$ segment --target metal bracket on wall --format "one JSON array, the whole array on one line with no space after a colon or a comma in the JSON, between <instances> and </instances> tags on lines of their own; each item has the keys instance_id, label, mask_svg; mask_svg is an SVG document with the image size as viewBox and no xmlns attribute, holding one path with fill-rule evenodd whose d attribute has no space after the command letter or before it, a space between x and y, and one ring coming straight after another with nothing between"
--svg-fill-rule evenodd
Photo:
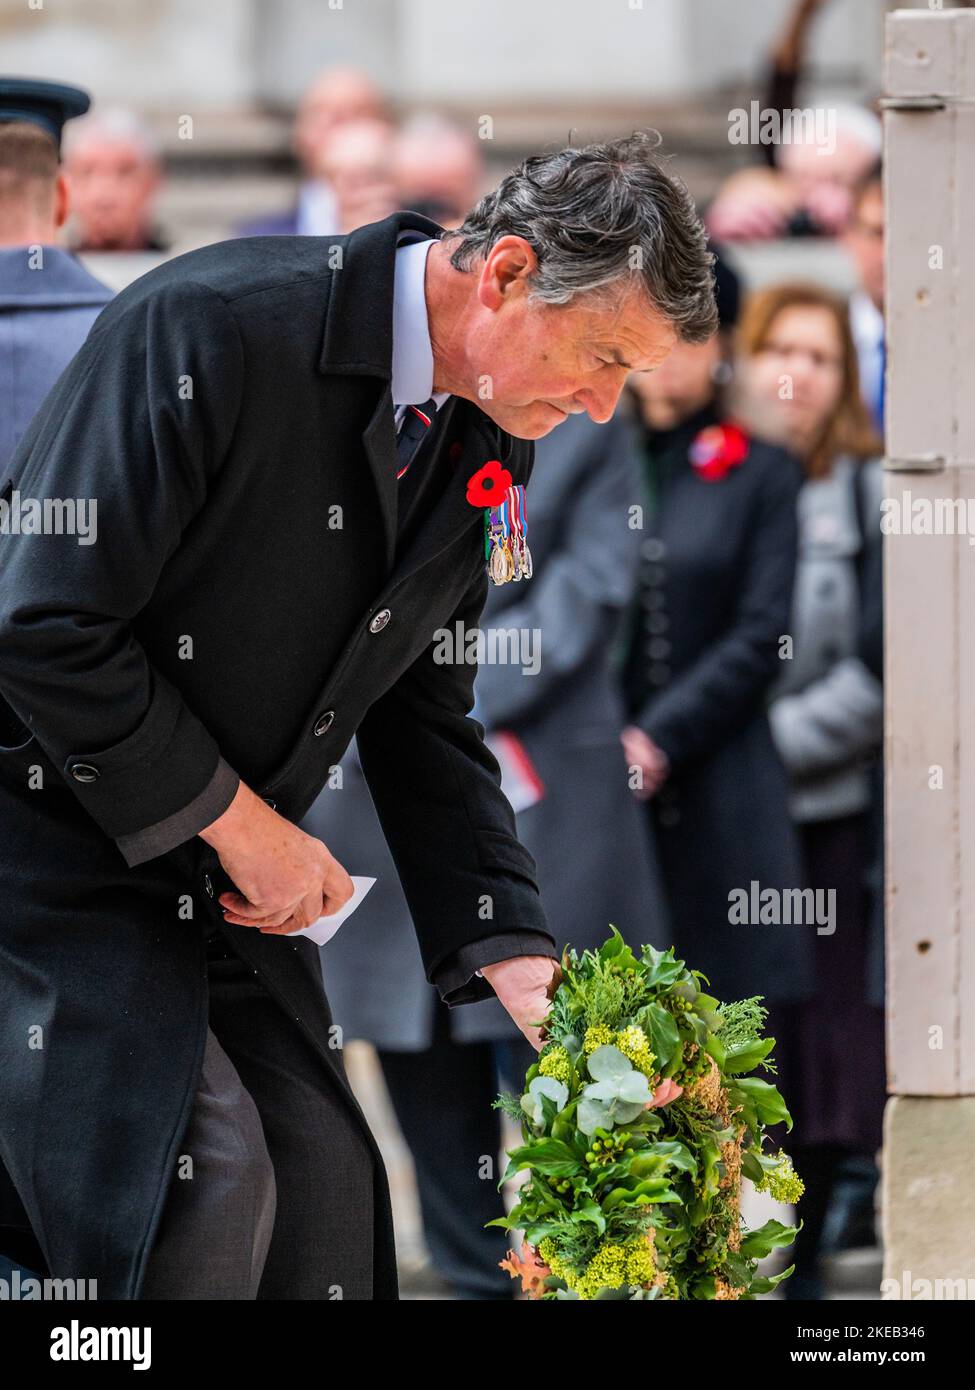
<instances>
[{"instance_id":1,"label":"metal bracket on wall","mask_svg":"<svg viewBox=\"0 0 975 1390\"><path fill-rule=\"evenodd\" d=\"M958 104L957 102L947 98L930 95L910 97L906 96L897 97L881 98L877 104L881 110L930 112L945 110L949 104Z\"/></svg>"},{"instance_id":2,"label":"metal bracket on wall","mask_svg":"<svg viewBox=\"0 0 975 1390\"><path fill-rule=\"evenodd\" d=\"M883 461L884 471L927 473L934 473L944 471L946 464L944 456L931 453L898 458L890 457L885 457Z\"/></svg>"}]
</instances>

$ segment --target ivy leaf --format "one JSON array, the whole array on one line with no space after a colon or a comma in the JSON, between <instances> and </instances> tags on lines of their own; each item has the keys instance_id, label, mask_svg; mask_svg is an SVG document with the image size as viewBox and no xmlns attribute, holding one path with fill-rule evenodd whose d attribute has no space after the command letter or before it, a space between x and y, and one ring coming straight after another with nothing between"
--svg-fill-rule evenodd
<instances>
[{"instance_id":1,"label":"ivy leaf","mask_svg":"<svg viewBox=\"0 0 975 1390\"><path fill-rule=\"evenodd\" d=\"M773 1085L756 1077L745 1077L738 1080L728 1089L732 1094L739 1093L750 1103L761 1124L767 1126L785 1121L787 1131L792 1129L793 1120L781 1095Z\"/></svg>"},{"instance_id":2,"label":"ivy leaf","mask_svg":"<svg viewBox=\"0 0 975 1390\"><path fill-rule=\"evenodd\" d=\"M646 1005L639 1011L638 1021L648 1035L651 1049L655 1056L657 1064L662 1070L675 1055L680 1045L680 1039L677 1025L672 1013L657 1004L651 1003Z\"/></svg>"},{"instance_id":3,"label":"ivy leaf","mask_svg":"<svg viewBox=\"0 0 975 1390\"><path fill-rule=\"evenodd\" d=\"M684 963L675 959L672 947L663 953L650 946L644 946L641 960L646 968L645 983L648 989L671 985L684 973Z\"/></svg>"},{"instance_id":4,"label":"ivy leaf","mask_svg":"<svg viewBox=\"0 0 975 1390\"><path fill-rule=\"evenodd\" d=\"M575 1152L565 1143L559 1140L549 1138L539 1141L530 1143L510 1151L508 1156L515 1172L527 1166L547 1176L570 1177L579 1172L580 1164Z\"/></svg>"},{"instance_id":5,"label":"ivy leaf","mask_svg":"<svg viewBox=\"0 0 975 1390\"><path fill-rule=\"evenodd\" d=\"M770 1292L780 1283L794 1273L795 1265L793 1264L775 1276L761 1276L752 1280L743 1298L751 1299L758 1295Z\"/></svg>"},{"instance_id":6,"label":"ivy leaf","mask_svg":"<svg viewBox=\"0 0 975 1390\"><path fill-rule=\"evenodd\" d=\"M724 1072L729 1075L739 1075L754 1070L775 1048L775 1038L752 1040L727 1049L724 1065L715 1057Z\"/></svg>"},{"instance_id":7,"label":"ivy leaf","mask_svg":"<svg viewBox=\"0 0 975 1390\"><path fill-rule=\"evenodd\" d=\"M794 1240L803 1223L796 1227L788 1227L773 1219L766 1222L764 1226L748 1233L742 1239L739 1253L744 1258L760 1260L764 1258L774 1249L790 1245Z\"/></svg>"}]
</instances>

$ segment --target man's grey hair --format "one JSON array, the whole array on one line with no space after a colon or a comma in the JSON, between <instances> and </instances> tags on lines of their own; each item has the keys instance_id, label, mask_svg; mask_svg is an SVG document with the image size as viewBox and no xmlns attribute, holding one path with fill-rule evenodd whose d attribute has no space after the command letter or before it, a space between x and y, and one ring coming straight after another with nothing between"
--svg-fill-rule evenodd
<instances>
[{"instance_id":1,"label":"man's grey hair","mask_svg":"<svg viewBox=\"0 0 975 1390\"><path fill-rule=\"evenodd\" d=\"M460 227L444 236L445 243L457 242L450 258L455 269L468 271L504 235L519 235L530 243L539 261L530 283L530 297L552 305L564 305L581 295L601 294L609 298L640 283L654 309L671 323L681 342L704 343L718 328L712 267L715 256L707 248L707 236L687 188L655 151L661 139L656 131L638 131L620 139L529 157L477 203Z\"/></svg>"}]
</instances>

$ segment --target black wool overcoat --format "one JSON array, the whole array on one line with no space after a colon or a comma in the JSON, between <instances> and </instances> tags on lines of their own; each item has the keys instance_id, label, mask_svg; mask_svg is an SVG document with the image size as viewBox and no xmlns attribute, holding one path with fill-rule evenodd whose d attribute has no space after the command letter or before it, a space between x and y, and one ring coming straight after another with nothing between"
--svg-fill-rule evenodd
<instances>
[{"instance_id":1,"label":"black wool overcoat","mask_svg":"<svg viewBox=\"0 0 975 1390\"><path fill-rule=\"evenodd\" d=\"M490 458L502 459L517 484L529 481L533 447L502 432L471 403L451 397L433 448L450 450L454 471L406 552L396 559L395 428L390 386L394 249L404 227L439 236L441 229L415 213L400 213L341 238L243 238L181 256L135 282L110 305L44 404L0 481L0 497L96 499L97 541L83 546L73 534L0 534L0 1153L9 1181L0 1186L0 1225L25 1212L49 1267L58 1276L97 1279L100 1298L137 1298L200 1073L208 1018L204 936L219 925L314 1048L365 1129L333 1037L314 944L224 924L217 895L230 885L215 854L196 834L145 858L137 836L199 803L224 763L293 822L306 814L353 735L409 902L428 978L462 946L511 928L547 932L531 856L518 841L497 765L470 714L475 667L434 661L437 628L476 625L486 597L482 512L466 501L466 480ZM397 1297L389 1196L372 1136L376 1167L376 1298Z\"/></svg>"}]
</instances>

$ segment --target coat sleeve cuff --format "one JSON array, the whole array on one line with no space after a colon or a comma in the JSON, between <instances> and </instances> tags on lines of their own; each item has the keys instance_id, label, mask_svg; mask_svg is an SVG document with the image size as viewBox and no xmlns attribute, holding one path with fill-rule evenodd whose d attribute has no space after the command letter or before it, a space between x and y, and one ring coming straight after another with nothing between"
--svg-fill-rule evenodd
<instances>
[{"instance_id":1,"label":"coat sleeve cuff","mask_svg":"<svg viewBox=\"0 0 975 1390\"><path fill-rule=\"evenodd\" d=\"M240 777L221 757L209 783L193 800L180 810L148 827L116 838L116 842L129 867L134 867L171 850L194 836L209 825L226 810L233 800L240 783Z\"/></svg>"},{"instance_id":2,"label":"coat sleeve cuff","mask_svg":"<svg viewBox=\"0 0 975 1390\"><path fill-rule=\"evenodd\" d=\"M524 930L517 930L481 939L459 948L438 965L432 974L431 981L437 988L444 1003L451 1007L495 997L494 991L487 980L475 975L482 966L519 956L543 956L555 959L560 957L553 940L547 933Z\"/></svg>"}]
</instances>

